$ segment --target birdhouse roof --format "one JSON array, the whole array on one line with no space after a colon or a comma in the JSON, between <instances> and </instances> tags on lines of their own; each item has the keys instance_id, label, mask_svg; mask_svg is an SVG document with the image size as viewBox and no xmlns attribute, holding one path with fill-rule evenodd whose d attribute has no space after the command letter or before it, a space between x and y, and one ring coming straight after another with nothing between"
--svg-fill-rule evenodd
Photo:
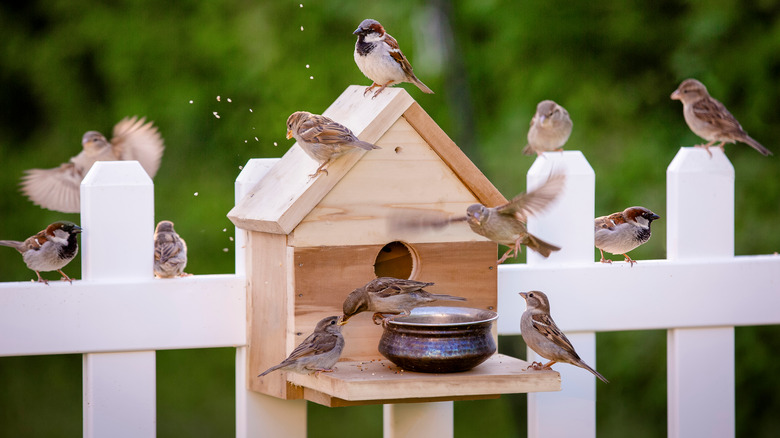
<instances>
[{"instance_id":1,"label":"birdhouse roof","mask_svg":"<svg viewBox=\"0 0 780 438\"><path fill-rule=\"evenodd\" d=\"M260 181L228 214L229 219L241 229L278 234L290 234L366 153L362 150L356 150L338 158L329 164L327 173L310 179L319 164L310 158L296 143L265 175ZM425 141L464 186L481 203L491 207L507 202L504 197L410 95L402 88L387 88L374 99L363 96L364 87L353 85L347 88L323 114L351 129L361 140L376 143L402 116ZM376 184L380 186L384 182L377 179ZM373 187L363 187L367 191L372 191Z\"/></svg>"}]
</instances>

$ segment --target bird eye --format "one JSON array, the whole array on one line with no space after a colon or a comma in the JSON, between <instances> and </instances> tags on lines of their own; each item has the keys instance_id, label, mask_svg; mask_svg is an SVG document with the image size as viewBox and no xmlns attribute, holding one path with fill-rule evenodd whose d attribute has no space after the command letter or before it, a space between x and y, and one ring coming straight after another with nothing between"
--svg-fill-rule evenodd
<instances>
[{"instance_id":1,"label":"bird eye","mask_svg":"<svg viewBox=\"0 0 780 438\"><path fill-rule=\"evenodd\" d=\"M529 297L534 297L534 294L533 293L529 293L528 296Z\"/></svg>"}]
</instances>

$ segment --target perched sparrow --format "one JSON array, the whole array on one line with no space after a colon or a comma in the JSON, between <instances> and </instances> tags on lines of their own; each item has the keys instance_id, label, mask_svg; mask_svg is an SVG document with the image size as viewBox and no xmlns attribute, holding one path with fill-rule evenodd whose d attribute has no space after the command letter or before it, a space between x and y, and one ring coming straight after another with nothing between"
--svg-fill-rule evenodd
<instances>
[{"instance_id":1,"label":"perched sparrow","mask_svg":"<svg viewBox=\"0 0 780 438\"><path fill-rule=\"evenodd\" d=\"M272 367L257 376L261 377L275 370L280 369L305 374L333 371L332 367L338 362L345 344L341 331L342 325L338 316L329 316L318 322L313 333L306 338L301 344L297 346L289 356L279 364Z\"/></svg>"},{"instance_id":2,"label":"perched sparrow","mask_svg":"<svg viewBox=\"0 0 780 438\"><path fill-rule=\"evenodd\" d=\"M170 278L188 275L183 272L187 262L187 249L186 242L174 231L174 225L171 221L163 220L157 224L154 235L154 272L156 277L161 278Z\"/></svg>"},{"instance_id":3,"label":"perched sparrow","mask_svg":"<svg viewBox=\"0 0 780 438\"><path fill-rule=\"evenodd\" d=\"M366 150L382 149L378 146L360 140L346 127L327 117L303 111L297 111L290 115L287 121L287 140L293 137L309 156L320 163L319 169L309 177L314 177L321 172L327 173L326 167L334 159L353 149L358 148Z\"/></svg>"},{"instance_id":4,"label":"perched sparrow","mask_svg":"<svg viewBox=\"0 0 780 438\"><path fill-rule=\"evenodd\" d=\"M568 363L585 369L589 371L605 383L610 383L607 379L589 366L579 357L571 343L558 327L550 315L550 305L547 296L539 291L520 292L520 294L526 301L527 307L521 318L521 334L527 346L542 357L550 361L545 365L535 362L529 367L535 369L551 369L550 366L558 362Z\"/></svg>"},{"instance_id":5,"label":"perched sparrow","mask_svg":"<svg viewBox=\"0 0 780 438\"><path fill-rule=\"evenodd\" d=\"M362 21L357 29L353 32L358 38L355 46L354 57L356 64L364 75L374 83L364 91L364 95L375 87L381 87L373 94L373 98L381 93L386 87L403 82L412 82L425 93L433 94L433 91L424 84L415 76L411 65L401 51L397 42L391 35L387 34L380 23L372 19L367 19Z\"/></svg>"},{"instance_id":6,"label":"perched sparrow","mask_svg":"<svg viewBox=\"0 0 780 438\"><path fill-rule=\"evenodd\" d=\"M743 142L749 145L765 156L772 155L772 152L750 137L743 129L739 123L723 104L710 96L702 83L694 79L686 79L680 85L670 96L672 100L680 100L683 104L683 111L685 120L691 130L702 139L709 140L707 144L697 146L706 148L711 155L708 148L717 142L721 142L718 146L723 150L725 143Z\"/></svg>"},{"instance_id":7,"label":"perched sparrow","mask_svg":"<svg viewBox=\"0 0 780 438\"><path fill-rule=\"evenodd\" d=\"M83 150L67 162L55 168L47 169L28 169L21 183L23 193L28 196L33 203L47 209L68 213L76 213L80 211L80 183L96 161L138 160L150 177L154 177L159 167L164 146L161 136L151 122L146 123L144 118L126 117L115 125L110 144L103 135L96 131L85 132L82 139Z\"/></svg>"},{"instance_id":8,"label":"perched sparrow","mask_svg":"<svg viewBox=\"0 0 780 438\"><path fill-rule=\"evenodd\" d=\"M28 268L35 271L38 277L38 282L49 283L39 275L41 271L58 271L62 276L62 280L73 282L61 269L74 259L78 251L78 246L76 235L82 231L80 227L70 222L60 221L51 224L45 229L22 242L7 240L0 241L0 245L14 248L20 252Z\"/></svg>"},{"instance_id":9,"label":"perched sparrow","mask_svg":"<svg viewBox=\"0 0 780 438\"><path fill-rule=\"evenodd\" d=\"M659 219L658 215L643 207L636 206L628 208L621 212L617 212L607 216L598 217L594 219L595 239L595 246L601 251L601 263L611 263L612 261L604 258L604 251L615 254L622 254L632 267L635 262L626 253L648 241L651 235L651 224L653 220Z\"/></svg>"},{"instance_id":10,"label":"perched sparrow","mask_svg":"<svg viewBox=\"0 0 780 438\"><path fill-rule=\"evenodd\" d=\"M526 155L531 155L535 153L539 155L546 151L562 150L571 133L573 124L567 111L561 106L551 100L544 100L537 105L536 112L530 123L530 128L527 135L528 143L522 152Z\"/></svg>"},{"instance_id":11,"label":"perched sparrow","mask_svg":"<svg viewBox=\"0 0 780 438\"><path fill-rule=\"evenodd\" d=\"M434 285L433 283L387 277L380 277L355 290L348 295L343 304L343 323L347 322L349 318L365 311L375 312L373 316L374 322L378 324L377 319L382 318L384 314L401 314L408 315L412 309L437 300L460 301L465 301L465 298L455 296L429 293L422 288Z\"/></svg>"}]
</instances>

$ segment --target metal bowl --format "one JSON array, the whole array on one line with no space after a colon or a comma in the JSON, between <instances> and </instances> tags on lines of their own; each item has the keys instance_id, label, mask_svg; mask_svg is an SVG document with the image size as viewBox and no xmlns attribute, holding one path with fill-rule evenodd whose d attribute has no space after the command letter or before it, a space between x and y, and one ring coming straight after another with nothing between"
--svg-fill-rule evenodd
<instances>
[{"instance_id":1,"label":"metal bowl","mask_svg":"<svg viewBox=\"0 0 780 438\"><path fill-rule=\"evenodd\" d=\"M380 353L399 367L411 371L435 373L446 373L466 371L478 365L495 353L496 345L491 332L491 326L498 316L495 312L479 309L459 307L422 307L412 310L411 315L396 317L387 321L378 348Z\"/></svg>"}]
</instances>

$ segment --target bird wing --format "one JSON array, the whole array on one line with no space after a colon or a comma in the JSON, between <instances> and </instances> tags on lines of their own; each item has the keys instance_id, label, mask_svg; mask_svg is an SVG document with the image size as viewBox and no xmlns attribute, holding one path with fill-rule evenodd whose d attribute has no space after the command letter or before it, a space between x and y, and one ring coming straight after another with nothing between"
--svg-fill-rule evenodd
<instances>
[{"instance_id":1,"label":"bird wing","mask_svg":"<svg viewBox=\"0 0 780 438\"><path fill-rule=\"evenodd\" d=\"M123 160L137 160L142 166L149 176L153 178L158 171L164 148L164 143L157 129L152 122L146 122L144 118L132 117L124 117L115 125L111 142L115 155Z\"/></svg>"},{"instance_id":2,"label":"bird wing","mask_svg":"<svg viewBox=\"0 0 780 438\"><path fill-rule=\"evenodd\" d=\"M366 287L369 293L373 293L377 296L383 298L389 297L420 290L425 287L433 285L433 283L421 282L412 280L387 277L380 277L369 283Z\"/></svg>"},{"instance_id":3,"label":"bird wing","mask_svg":"<svg viewBox=\"0 0 780 438\"><path fill-rule=\"evenodd\" d=\"M594 220L595 228L598 229L602 229L615 230L618 225L628 223L620 211L619 212L611 214L612 215L599 217Z\"/></svg>"},{"instance_id":4,"label":"bird wing","mask_svg":"<svg viewBox=\"0 0 780 438\"><path fill-rule=\"evenodd\" d=\"M736 133L740 134L744 132L741 126L734 116L732 115L722 103L715 99L710 97L706 97L698 100L692 106L694 114L701 120L706 122L714 126L720 131L724 133Z\"/></svg>"},{"instance_id":5,"label":"bird wing","mask_svg":"<svg viewBox=\"0 0 780 438\"><path fill-rule=\"evenodd\" d=\"M294 360L303 357L317 355L332 350L337 345L337 336L324 332L315 332L308 336L301 344L297 346L285 361Z\"/></svg>"},{"instance_id":6,"label":"bird wing","mask_svg":"<svg viewBox=\"0 0 780 438\"><path fill-rule=\"evenodd\" d=\"M348 128L324 116L314 115L301 124L299 131L299 135L302 140L310 143L333 144L341 144L354 142L358 140Z\"/></svg>"},{"instance_id":7,"label":"bird wing","mask_svg":"<svg viewBox=\"0 0 780 438\"><path fill-rule=\"evenodd\" d=\"M386 34L385 42L389 45L389 52L392 58L399 64L406 75L410 77L414 76L412 67L410 63L401 51L399 46L396 40L390 34Z\"/></svg>"},{"instance_id":8,"label":"bird wing","mask_svg":"<svg viewBox=\"0 0 780 438\"><path fill-rule=\"evenodd\" d=\"M566 177L564 173L553 173L548 177L547 181L539 187L531 191L522 193L516 196L506 204L496 207L496 213L516 216L520 220L525 222L529 215L540 213L553 202L563 189Z\"/></svg>"},{"instance_id":9,"label":"bird wing","mask_svg":"<svg viewBox=\"0 0 780 438\"><path fill-rule=\"evenodd\" d=\"M64 163L58 167L49 169L31 169L26 171L21 183L21 190L33 203L47 209L68 213L80 213L80 184L84 176L83 170L73 162L82 156L83 152L67 163Z\"/></svg>"},{"instance_id":10,"label":"bird wing","mask_svg":"<svg viewBox=\"0 0 780 438\"><path fill-rule=\"evenodd\" d=\"M531 317L533 328L548 339L578 359L580 358L575 351L573 346L565 335L557 326L550 316L551 315L544 313L546 314L535 314Z\"/></svg>"},{"instance_id":11,"label":"bird wing","mask_svg":"<svg viewBox=\"0 0 780 438\"><path fill-rule=\"evenodd\" d=\"M177 256L183 248L173 237L165 236L164 240L160 239L158 235L158 240L155 246L155 260L157 260L164 263L166 261Z\"/></svg>"}]
</instances>

